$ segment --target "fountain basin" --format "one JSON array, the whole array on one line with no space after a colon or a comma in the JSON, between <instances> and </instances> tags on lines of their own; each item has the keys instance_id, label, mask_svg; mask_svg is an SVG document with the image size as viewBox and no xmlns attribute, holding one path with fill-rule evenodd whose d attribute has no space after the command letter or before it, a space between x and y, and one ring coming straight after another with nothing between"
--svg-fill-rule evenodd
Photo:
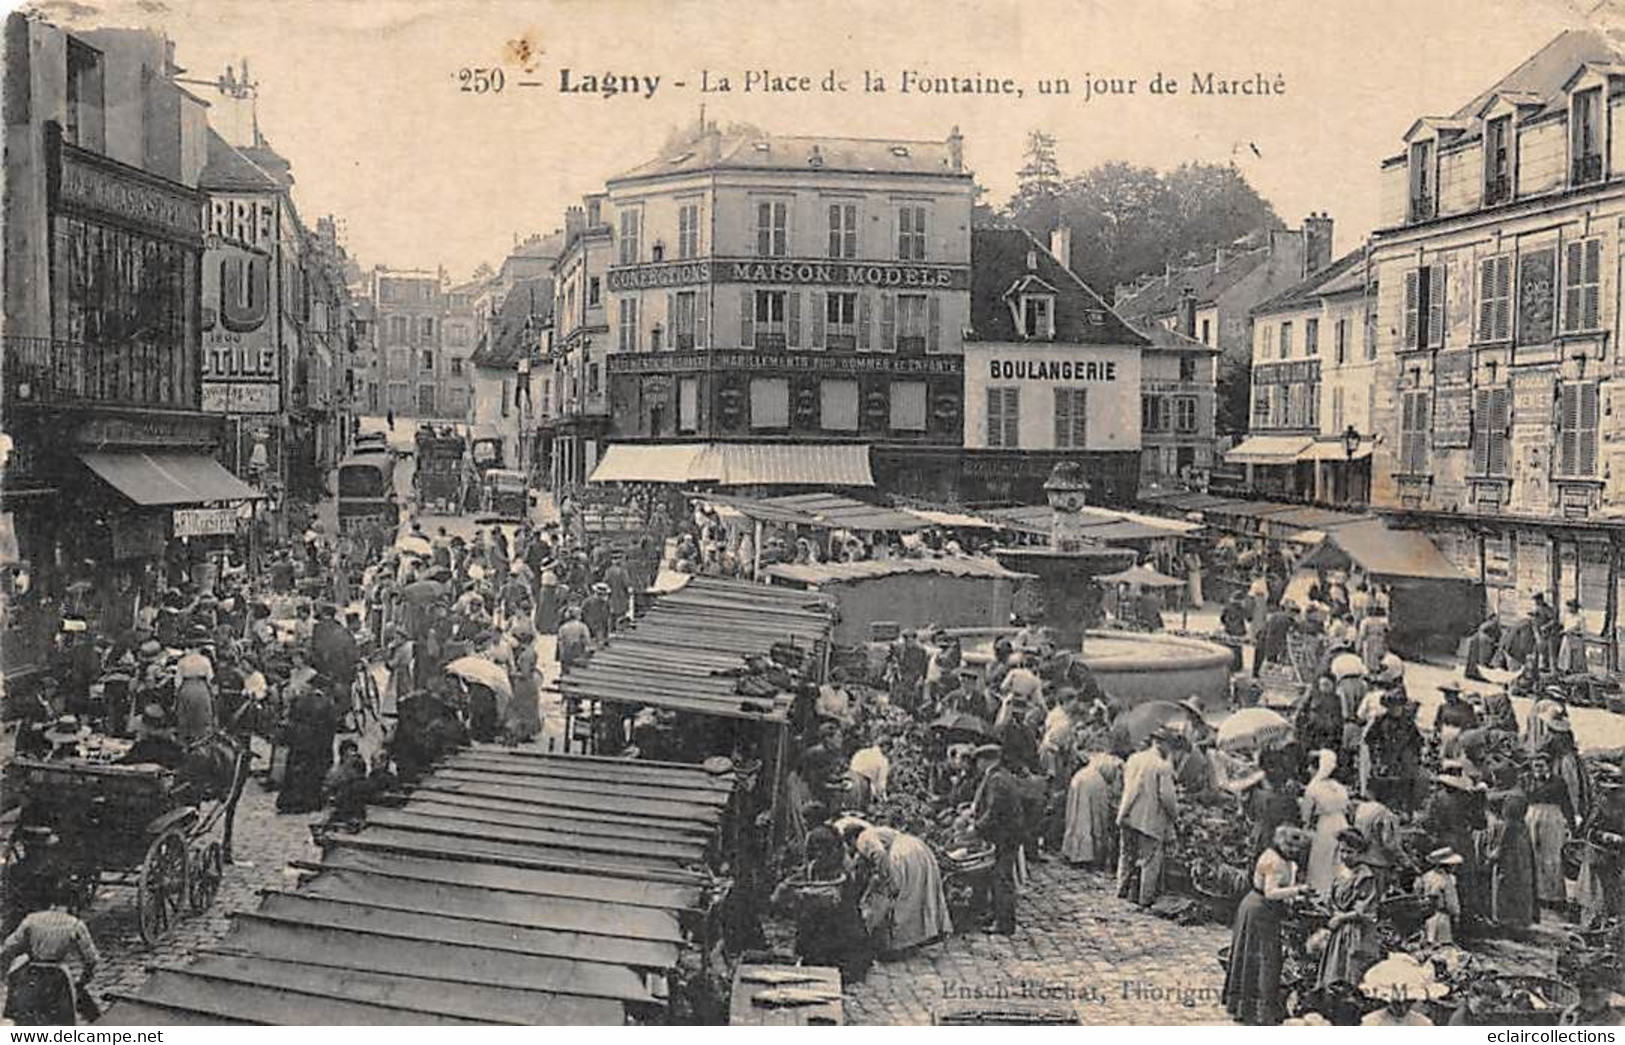
<instances>
[{"instance_id":1,"label":"fountain basin","mask_svg":"<svg viewBox=\"0 0 1625 1045\"><path fill-rule=\"evenodd\" d=\"M1205 707L1223 707L1228 701L1232 653L1227 648L1204 640L1167 634L1093 630L1084 634L1081 658L1094 674L1105 692L1125 706L1157 700L1178 701L1195 695ZM998 636L1014 634L1008 629L967 629L959 633L967 660L984 662L991 657L992 644Z\"/></svg>"}]
</instances>

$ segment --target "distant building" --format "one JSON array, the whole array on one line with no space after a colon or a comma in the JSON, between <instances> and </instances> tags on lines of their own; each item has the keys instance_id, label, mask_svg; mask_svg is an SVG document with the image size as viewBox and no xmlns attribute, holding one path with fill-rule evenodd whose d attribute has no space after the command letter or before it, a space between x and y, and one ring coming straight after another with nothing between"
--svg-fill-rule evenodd
<instances>
[{"instance_id":1,"label":"distant building","mask_svg":"<svg viewBox=\"0 0 1625 1045\"><path fill-rule=\"evenodd\" d=\"M384 410L397 416L465 420L466 403L461 411L453 412L439 386L451 368L441 355L443 324L447 312L441 274L419 270L392 270L379 265L372 271L368 295L375 309L378 349L383 361Z\"/></svg>"},{"instance_id":2,"label":"distant building","mask_svg":"<svg viewBox=\"0 0 1625 1045\"><path fill-rule=\"evenodd\" d=\"M542 438L548 447L548 468L553 486L583 484L592 474L611 426L609 382L605 367L612 347L608 317L606 279L613 260L612 231L606 217L607 193L587 195L581 206L570 208L566 214L563 248L553 267L552 347L547 367L547 387L552 390L551 410L547 413Z\"/></svg>"}]
</instances>

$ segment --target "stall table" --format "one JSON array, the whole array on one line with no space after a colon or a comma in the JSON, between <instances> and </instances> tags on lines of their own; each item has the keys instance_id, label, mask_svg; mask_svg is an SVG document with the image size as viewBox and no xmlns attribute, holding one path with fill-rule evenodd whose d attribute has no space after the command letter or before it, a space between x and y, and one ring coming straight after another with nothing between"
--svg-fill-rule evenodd
<instances>
[{"instance_id":1,"label":"stall table","mask_svg":"<svg viewBox=\"0 0 1625 1045\"><path fill-rule=\"evenodd\" d=\"M843 1024L843 1004L839 996L842 988L841 975L837 968L812 966L746 964L742 963L735 972L731 999L730 1026L837 1026ZM803 983L783 985L815 989L832 988L837 996L835 1000L820 1004L777 1006L760 1005L753 1001L753 995L775 988L779 985L749 981L747 975L759 972L788 972L816 978Z\"/></svg>"}]
</instances>

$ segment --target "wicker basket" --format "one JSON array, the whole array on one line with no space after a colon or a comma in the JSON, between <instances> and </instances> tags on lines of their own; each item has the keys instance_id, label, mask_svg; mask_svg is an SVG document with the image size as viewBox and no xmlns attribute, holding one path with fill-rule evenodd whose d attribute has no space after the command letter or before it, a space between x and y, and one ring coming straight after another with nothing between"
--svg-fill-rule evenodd
<instances>
[{"instance_id":1,"label":"wicker basket","mask_svg":"<svg viewBox=\"0 0 1625 1045\"><path fill-rule=\"evenodd\" d=\"M1532 1026L1556 1026L1564 1010L1578 1002L1581 998L1578 989L1557 980L1535 976L1497 976L1499 982L1510 989L1532 991L1540 995L1550 1006L1545 1009L1510 1009L1482 1014L1485 1025Z\"/></svg>"},{"instance_id":2,"label":"wicker basket","mask_svg":"<svg viewBox=\"0 0 1625 1045\"><path fill-rule=\"evenodd\" d=\"M996 860L996 854L993 845L983 845L969 848L961 855L957 856L949 852L939 853L939 863L944 873L961 876L991 872Z\"/></svg>"}]
</instances>

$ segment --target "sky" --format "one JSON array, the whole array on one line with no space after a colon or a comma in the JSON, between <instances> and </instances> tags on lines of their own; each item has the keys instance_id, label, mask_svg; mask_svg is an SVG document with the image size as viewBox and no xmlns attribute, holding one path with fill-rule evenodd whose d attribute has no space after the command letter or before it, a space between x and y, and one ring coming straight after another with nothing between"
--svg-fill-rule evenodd
<instances>
[{"instance_id":1,"label":"sky","mask_svg":"<svg viewBox=\"0 0 1625 1045\"><path fill-rule=\"evenodd\" d=\"M955 0L658 0L123 0L110 4L52 0L34 6L69 27L145 26L166 32L188 77L209 80L246 59L258 88L258 120L266 140L292 163L301 215L338 215L350 250L364 265L447 269L458 280L483 262L496 267L519 237L560 227L564 209L617 173L654 157L670 129L697 119L750 122L773 133L941 140L957 125L964 135L966 160L996 204L1009 198L1029 130L1052 132L1064 172L1115 159L1167 169L1186 161L1236 164L1290 226L1321 210L1336 218L1336 251L1351 249L1377 224L1379 161L1400 151L1402 136L1414 118L1454 111L1563 30L1623 17L1597 0L1231 0L1018 0L996 3ZM1017 79L1026 96L901 94L896 89L904 73ZM572 75L661 77L653 96L560 93L561 69ZM1192 97L1192 74L1211 72L1219 79L1284 79L1285 92L1262 97ZM748 71L812 79L812 93L743 92ZM484 95L460 90L460 69L502 67L505 89ZM1133 94L1084 97L1083 80L1098 77L1136 80ZM733 92L699 92L701 72L729 78ZM1072 94L1039 96L1039 79L1068 78ZM1159 72L1180 86L1176 95L1152 95L1147 88ZM887 94L861 91L866 69L885 77ZM831 71L850 84L845 94L817 89Z\"/></svg>"}]
</instances>

